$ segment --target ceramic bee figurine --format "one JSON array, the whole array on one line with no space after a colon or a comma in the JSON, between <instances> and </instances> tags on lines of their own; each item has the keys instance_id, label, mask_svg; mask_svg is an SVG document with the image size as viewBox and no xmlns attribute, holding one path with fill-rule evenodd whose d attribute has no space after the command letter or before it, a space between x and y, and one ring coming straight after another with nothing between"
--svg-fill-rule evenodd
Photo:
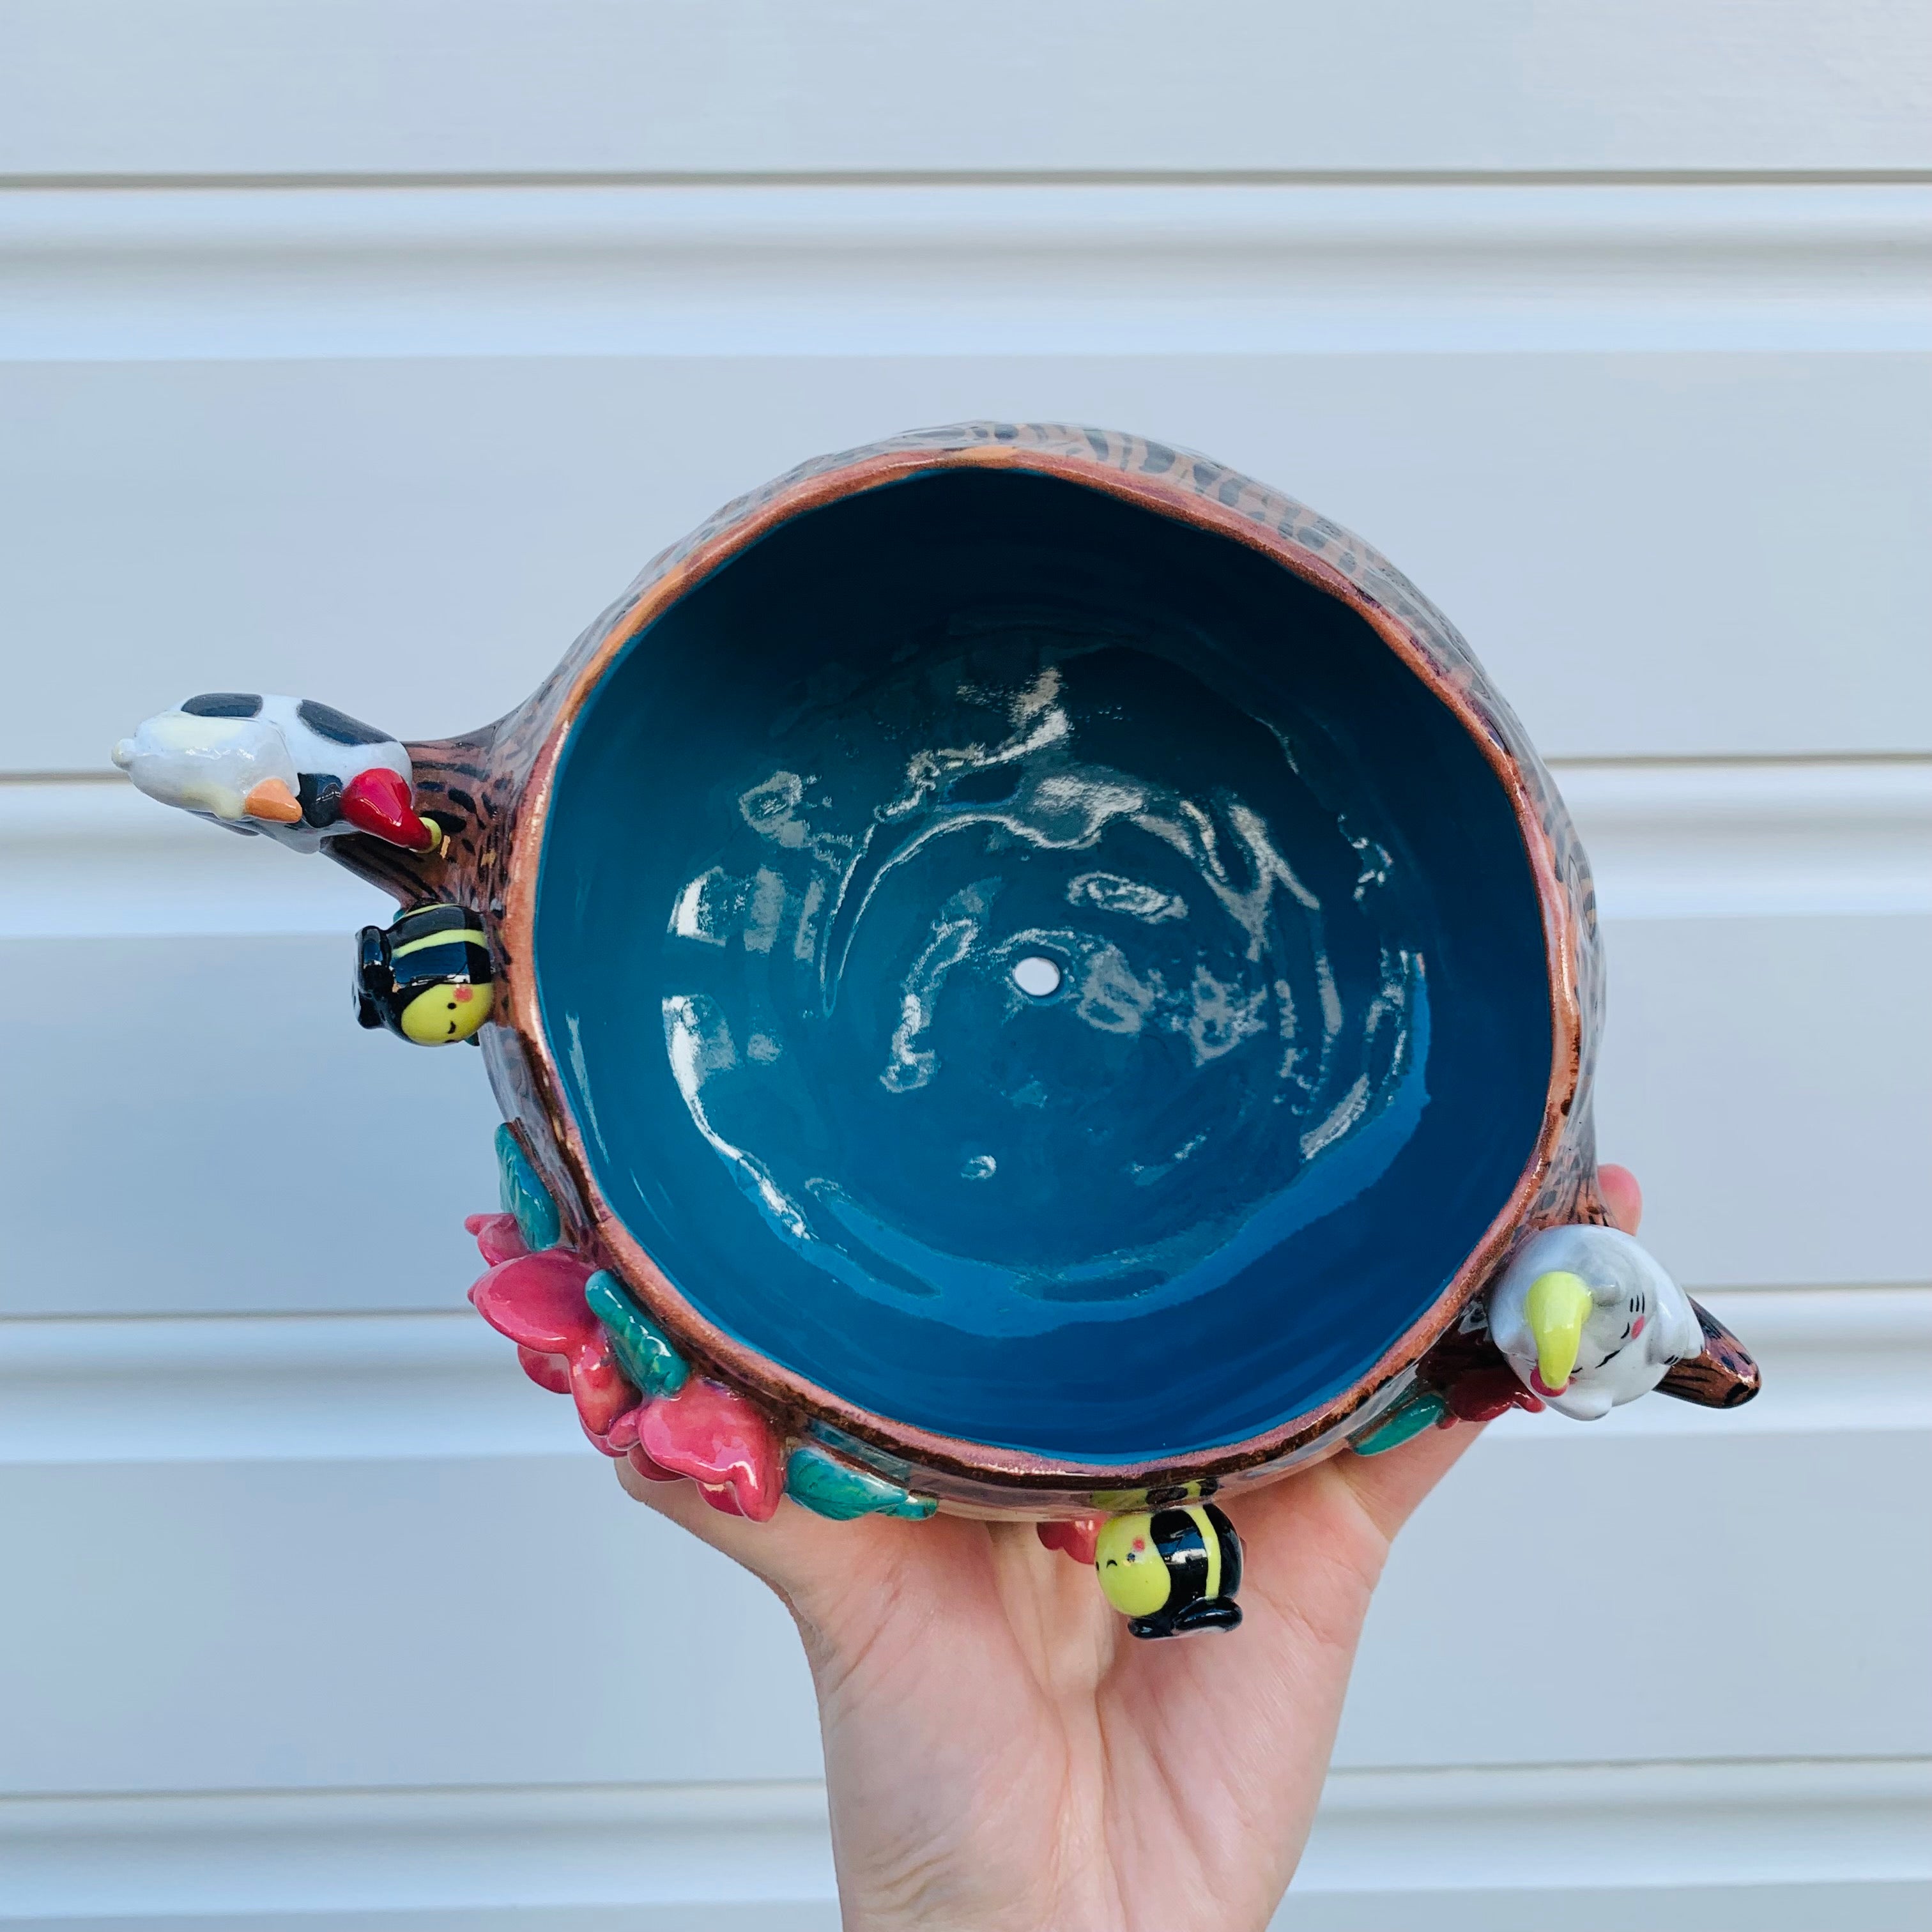
<instances>
[{"instance_id":1,"label":"ceramic bee figurine","mask_svg":"<svg viewBox=\"0 0 1932 1932\"><path fill-rule=\"evenodd\" d=\"M1226 1515L1211 1503L1193 1502L1115 1516L1101 1526L1096 1545L1095 1566L1104 1593L1114 1609L1129 1617L1130 1634L1144 1640L1172 1636L1202 1630L1232 1630L1241 1621L1242 1610L1234 1600L1242 1577L1242 1551L1238 1536Z\"/></svg>"},{"instance_id":2,"label":"ceramic bee figurine","mask_svg":"<svg viewBox=\"0 0 1932 1932\"><path fill-rule=\"evenodd\" d=\"M176 710L157 714L114 746L113 761L147 795L246 833L263 833L300 851L316 851L325 838L360 832L407 850L429 852L441 844L442 827L414 811L412 760L401 744L387 734L316 700L254 693L212 692L191 697Z\"/></svg>"},{"instance_id":3,"label":"ceramic bee figurine","mask_svg":"<svg viewBox=\"0 0 1932 1932\"><path fill-rule=\"evenodd\" d=\"M364 1028L386 1027L397 1036L418 1044L437 1046L472 1039L492 1012L494 992L488 943L472 913L459 905L440 904L414 910L388 928L365 927L359 936L356 993L358 1019Z\"/></svg>"},{"instance_id":4,"label":"ceramic bee figurine","mask_svg":"<svg viewBox=\"0 0 1932 1932\"><path fill-rule=\"evenodd\" d=\"M1526 1243L1491 1294L1488 1310L1491 1337L1525 1387L1552 1408L1576 1419L1593 1420L1655 1389L1677 1364L1699 1356L1706 1338L1691 1300L1636 1240L1612 1228L1579 1225L1544 1230Z\"/></svg>"}]
</instances>

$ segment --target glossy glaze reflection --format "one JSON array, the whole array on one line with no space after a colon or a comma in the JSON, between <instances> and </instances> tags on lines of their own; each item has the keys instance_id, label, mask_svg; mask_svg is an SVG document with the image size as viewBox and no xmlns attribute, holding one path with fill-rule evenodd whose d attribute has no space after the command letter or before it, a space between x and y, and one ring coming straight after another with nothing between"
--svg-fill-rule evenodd
<instances>
[{"instance_id":1,"label":"glossy glaze reflection","mask_svg":"<svg viewBox=\"0 0 1932 1932\"><path fill-rule=\"evenodd\" d=\"M909 482L801 517L731 562L638 639L595 694L566 746L538 879L539 990L569 1100L605 1197L692 1304L740 1340L863 1408L931 1430L1092 1461L1172 1455L1259 1433L1353 1382L1432 1302L1504 1202L1536 1136L1551 1053L1539 911L1505 799L1474 746L1360 620L1268 560L1078 486L1033 476L955 475Z\"/></svg>"}]
</instances>

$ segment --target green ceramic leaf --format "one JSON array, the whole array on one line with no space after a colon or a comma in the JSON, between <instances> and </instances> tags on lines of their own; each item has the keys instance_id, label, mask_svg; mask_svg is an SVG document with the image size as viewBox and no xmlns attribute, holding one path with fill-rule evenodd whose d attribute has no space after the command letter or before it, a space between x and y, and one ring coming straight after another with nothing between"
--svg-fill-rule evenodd
<instances>
[{"instance_id":1,"label":"green ceramic leaf","mask_svg":"<svg viewBox=\"0 0 1932 1932\"><path fill-rule=\"evenodd\" d=\"M646 1397L674 1395L682 1388L690 1374L686 1362L644 1312L620 1282L606 1270L594 1273L585 1283L585 1300L610 1336L613 1351L626 1378Z\"/></svg>"},{"instance_id":2,"label":"green ceramic leaf","mask_svg":"<svg viewBox=\"0 0 1932 1932\"><path fill-rule=\"evenodd\" d=\"M502 1211L514 1215L526 1246L533 1252L556 1246L561 1238L560 1218L553 1196L535 1171L507 1124L496 1128L495 1144L500 1171L500 1203Z\"/></svg>"},{"instance_id":3,"label":"green ceramic leaf","mask_svg":"<svg viewBox=\"0 0 1932 1932\"><path fill-rule=\"evenodd\" d=\"M813 1444L802 1443L794 1449L786 1468L786 1493L800 1505L832 1520L847 1521L873 1513L920 1521L934 1515L938 1505L932 1498L915 1496L881 1477L853 1468Z\"/></svg>"},{"instance_id":4,"label":"green ceramic leaf","mask_svg":"<svg viewBox=\"0 0 1932 1932\"><path fill-rule=\"evenodd\" d=\"M1351 1438L1350 1445L1358 1455L1371 1456L1396 1448L1434 1424L1446 1412L1447 1405L1442 1396L1433 1390L1420 1389L1413 1390L1358 1438Z\"/></svg>"}]
</instances>

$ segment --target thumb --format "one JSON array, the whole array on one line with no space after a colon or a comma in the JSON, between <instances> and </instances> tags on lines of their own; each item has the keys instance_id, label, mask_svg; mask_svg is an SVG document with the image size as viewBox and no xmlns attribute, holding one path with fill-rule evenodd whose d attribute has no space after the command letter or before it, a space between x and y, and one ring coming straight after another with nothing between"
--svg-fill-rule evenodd
<instances>
[{"instance_id":1,"label":"thumb","mask_svg":"<svg viewBox=\"0 0 1932 1932\"><path fill-rule=\"evenodd\" d=\"M936 1525L871 1516L841 1522L820 1517L785 1498L770 1521L758 1522L714 1508L694 1482L682 1478L664 1482L645 1477L625 1457L614 1462L619 1484L634 1499L674 1522L757 1576L778 1594L796 1616L818 1617L822 1606L852 1589L864 1591L906 1554L906 1539Z\"/></svg>"}]
</instances>

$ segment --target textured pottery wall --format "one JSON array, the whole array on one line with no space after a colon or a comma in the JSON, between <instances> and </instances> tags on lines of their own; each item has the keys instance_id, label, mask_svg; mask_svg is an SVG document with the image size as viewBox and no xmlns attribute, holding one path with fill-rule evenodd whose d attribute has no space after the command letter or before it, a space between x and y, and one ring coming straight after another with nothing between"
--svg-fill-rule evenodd
<instances>
[{"instance_id":1,"label":"textured pottery wall","mask_svg":"<svg viewBox=\"0 0 1932 1932\"><path fill-rule=\"evenodd\" d=\"M1646 1240L1762 1357L1767 1393L1735 1417L1650 1402L1595 1426L1511 1418L1410 1532L1372 1622L1322 1826L1280 1923L1294 1928L1894 1928L1932 1910L1926 1492L1932 1475L1932 1054L1921 1021L1932 909L1932 657L1922 586L1932 508L1932 50L1922 10L1865 0L1658 4L1228 8L1216 28L1152 4L980 8L951 23L866 0L738 7L182 3L13 0L0 19L0 600L12 700L0 714L0 1196L9 1260L0 1273L0 1920L65 1927L227 1926L804 1928L835 1924L808 1692L782 1614L720 1562L637 1510L461 1302L476 1264L460 1218L491 1202L490 1108L476 1054L412 1055L350 1018L348 934L382 903L333 868L243 848L142 801L104 767L116 735L196 688L307 688L411 736L479 722L519 698L655 549L797 458L916 424L986 415L1113 422L1206 449L1361 530L1454 617L1556 767L1596 864L1612 982L1598 1131L1650 1190ZM1552 1627L1588 1639L1588 1685L1552 1718L1528 1664Z\"/></svg>"}]
</instances>

